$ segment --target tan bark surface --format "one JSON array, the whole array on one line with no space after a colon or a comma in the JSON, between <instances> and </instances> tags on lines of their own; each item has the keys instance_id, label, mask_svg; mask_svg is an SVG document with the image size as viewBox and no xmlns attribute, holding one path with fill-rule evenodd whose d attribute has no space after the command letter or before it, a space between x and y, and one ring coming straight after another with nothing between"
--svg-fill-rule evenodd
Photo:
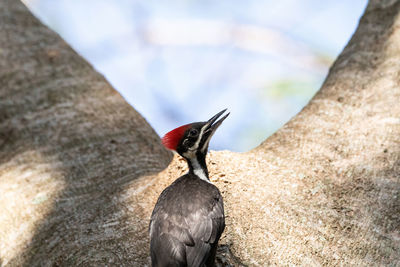
<instances>
[{"instance_id":1,"label":"tan bark surface","mask_svg":"<svg viewBox=\"0 0 400 267\"><path fill-rule=\"evenodd\" d=\"M161 190L186 171L185 162L175 156L169 167L163 170L171 161L171 154L163 149L156 134L140 115L124 101L99 74L56 35L33 18L22 4L14 0L2 0L0 6L0 261L6 266L88 266L143 266L149 263L147 225L152 208ZM246 153L211 152L208 158L211 179L223 192L227 216L227 226L221 242L220 261L226 260L228 248L244 264L251 266L280 265L355 265L400 265L400 1L371 0L354 36L334 64L322 88L301 113L258 147ZM232 254L228 261L236 262Z\"/></svg>"}]
</instances>

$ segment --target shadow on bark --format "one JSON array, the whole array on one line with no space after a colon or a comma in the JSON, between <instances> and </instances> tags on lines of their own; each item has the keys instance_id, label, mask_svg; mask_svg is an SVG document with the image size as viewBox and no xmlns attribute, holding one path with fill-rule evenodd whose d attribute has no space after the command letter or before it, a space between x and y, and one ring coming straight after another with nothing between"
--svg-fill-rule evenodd
<instances>
[{"instance_id":1,"label":"shadow on bark","mask_svg":"<svg viewBox=\"0 0 400 267\"><path fill-rule=\"evenodd\" d=\"M60 180L63 186L54 199L53 207L40 222L28 247L8 264L12 266L99 266L107 264L114 264L122 266L145 261L143 253L137 251L138 247L146 247L147 231L148 218L144 218L142 214L135 214L136 225L132 225L132 218L127 218L128 214L132 214L120 199L121 192L130 184L141 177L154 174L166 168L172 158L171 154L162 148L157 136L142 119L134 118L139 114L132 114L129 107L125 107L124 119L112 119L107 122L101 119L108 113L113 114L118 108L101 104L99 115L95 111L87 113L78 111L80 122L58 123L57 119L46 125L34 125L21 132L10 129L6 132L7 139L2 148L3 152L9 151L8 156L3 158L3 163L9 160L20 160L20 164L35 168L35 164L25 162L36 160L19 156L28 151L39 153L42 161L54 166L51 175ZM89 96L75 91L82 90L85 84L68 89L75 92L77 97L89 99L96 96ZM32 177L30 183L42 183L39 177ZM38 104L33 101L30 112L41 113L34 109ZM61 113L76 112L74 108L66 108ZM57 94L53 91L54 100L58 101ZM3 109L2 114L10 113L8 109ZM45 96L51 92L40 92ZM136 229L137 225L142 225L142 229ZM80 99L67 99L73 102ZM11 114L14 119L19 115ZM87 85L87 90L91 90L91 86ZM49 105L44 110L53 106Z\"/></svg>"},{"instance_id":2,"label":"shadow on bark","mask_svg":"<svg viewBox=\"0 0 400 267\"><path fill-rule=\"evenodd\" d=\"M145 176L154 174L167 167L172 157L160 144L158 137L147 123L101 77L57 36L34 19L20 2L13 0L3 0L0 7L9 6L6 12L0 12L0 26L0 74L2 85L0 89L0 164L35 169L36 161L27 152L32 151L41 157L37 164L48 163L51 177L50 181L42 181L39 174L23 182L25 186L36 183L43 187L57 179L63 186L54 198L50 209L36 226L34 235L29 245L9 262L9 266L65 266L98 265L139 266L148 260L147 245L147 231L148 219L140 204L148 200L136 198L134 207L125 205L126 189L141 190L131 185ZM348 167L345 172L334 174L339 178L346 174L341 183L327 179L323 180L319 174L315 176L322 192L327 196L322 203L331 205L326 208L312 199L299 199L304 196L301 191L293 203L285 199L284 203L295 218L297 200L301 201L303 211L312 206L315 218L327 210L323 221L328 223L328 229L337 229L338 234L331 238L341 238L348 242L361 241L353 247L362 250L367 261L371 262L385 254L394 256L398 250L399 209L399 162L400 148L396 147L372 157L370 161L395 160L393 167L368 169L362 164ZM350 58L344 52L332 68L341 71L355 70L356 74L368 78L370 73L359 74L370 67L373 73L378 67L371 67L378 59L372 59L367 63L359 58ZM364 25L390 16L393 20L385 20L387 30L386 34L390 36L396 17L392 12L398 13L400 2L379 12L372 10L377 18L364 17ZM382 34L371 34L366 29L353 38L360 38L364 35L369 38L382 37ZM359 42L359 51L366 47L365 56L372 54L365 42ZM318 251L306 244L305 251L321 255ZM298 150L297 143L284 154L289 155ZM281 143L271 144L269 139L264 147L276 148ZM324 263L335 262L331 255L325 255ZM328 98L336 93L333 88L331 92L319 92ZM343 252L343 255L360 256L360 252ZM326 239L323 244L338 244L337 240ZM386 257L382 263L389 264L397 259ZM377 43L388 38L377 38L369 42ZM366 222L359 222L358 217L371 219ZM315 191L305 196L318 196L319 192ZM307 234L314 230L309 230L307 225L303 225ZM221 254L226 253L225 247L220 247ZM284 139L293 137L281 133ZM386 44L382 41L382 46L376 49L383 49ZM319 237L323 235L313 232Z\"/></svg>"},{"instance_id":3,"label":"shadow on bark","mask_svg":"<svg viewBox=\"0 0 400 267\"><path fill-rule=\"evenodd\" d=\"M19 157L27 151L35 151L40 154L42 160L53 166L54 179L62 180L63 187L54 199L53 207L37 225L33 238L27 248L19 255L8 263L11 266L99 266L108 264L122 266L146 261L142 251L137 251L137 247L146 247L148 218L143 217L141 213L135 215L136 225L132 225L132 220L127 214L132 214L120 199L120 195L127 185L141 177L157 173L167 167L172 158L170 153L164 150L159 142L158 137L142 119L138 119L129 107L125 107L124 119L111 118L107 121L102 120L107 113L114 114L119 108L100 104L98 113L93 109L87 113L75 110L73 105L63 110L63 114L76 112L79 118L79 123L73 121L58 123L57 118L45 125L34 125L20 132L12 128L8 130L3 152L9 151L8 157L4 157L2 163L12 159L20 160L21 166L25 164L35 169L34 164L25 162L36 159ZM82 84L74 88L68 88L72 94L76 93L77 99L67 99L73 103L81 98L90 99L97 96L82 94L83 87L87 86L87 90L91 90L91 84ZM48 91L40 92L45 98L52 93L53 100L62 105L63 100L57 97L57 88L52 88ZM12 114L5 108L1 113L10 115L23 123L23 114ZM42 112L36 110L37 102L33 101L30 111L38 114ZM40 177L32 177L30 183L41 183ZM54 105L50 104L44 110ZM138 225L143 226L137 230Z\"/></svg>"},{"instance_id":4,"label":"shadow on bark","mask_svg":"<svg viewBox=\"0 0 400 267\"><path fill-rule=\"evenodd\" d=\"M19 186L31 190L45 190L49 187L54 187L55 196L44 195L33 200L38 204L33 210L35 214L41 213L42 217L34 225L34 233L29 245L23 251L7 262L8 266L102 266L107 265L130 266L147 261L147 233L148 217L141 209L140 201L145 202L150 200L138 199L134 207L126 206L121 194L141 177L155 174L167 167L173 155L164 149L157 135L151 127L98 73L55 34L37 21L19 1L7 0L0 3L0 48L0 74L2 85L0 89L0 166L26 174L26 178L12 177L8 179L20 180ZM49 202L45 211L39 210L43 202ZM27 224L32 221L28 213ZM28 207L17 207L22 210Z\"/></svg>"},{"instance_id":5,"label":"shadow on bark","mask_svg":"<svg viewBox=\"0 0 400 267\"><path fill-rule=\"evenodd\" d=\"M359 257L365 264L372 265L378 264L389 265L396 265L400 263L399 228L400 230L400 182L399 178L400 168L400 148L392 148L392 153L383 152L379 155L371 158L369 162L364 162L360 165L355 166L351 166L344 172L338 173L336 179L344 182L339 182L328 179L323 181L322 191L328 198L328 207L332 212L327 213L325 220L329 222L330 227L333 232L341 233L331 237L336 244L345 244L351 251L341 251L340 255L353 255L354 258ZM395 163L389 168L369 168L373 163L377 164L390 159ZM353 179L348 179L348 177L353 177Z\"/></svg>"}]
</instances>

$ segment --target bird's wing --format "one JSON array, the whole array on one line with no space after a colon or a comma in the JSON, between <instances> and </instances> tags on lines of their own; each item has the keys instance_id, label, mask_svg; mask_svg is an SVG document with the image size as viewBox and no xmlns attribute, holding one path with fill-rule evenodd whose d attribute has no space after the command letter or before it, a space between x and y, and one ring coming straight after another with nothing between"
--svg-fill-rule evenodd
<instances>
[{"instance_id":1,"label":"bird's wing","mask_svg":"<svg viewBox=\"0 0 400 267\"><path fill-rule=\"evenodd\" d=\"M157 261L164 263L176 261L181 262L185 261L188 266L202 266L215 248L217 242L225 227L224 216L224 211L222 198L217 188L202 188L203 192L195 192L192 196L192 201L188 201L188 195L182 196L178 194L168 195L168 189L161 194L158 203L169 203L169 205L160 204L156 206L151 217L150 227L151 249L153 262ZM162 201L165 197L169 201ZM180 209L175 208L180 206ZM188 190L182 192L188 192Z\"/></svg>"},{"instance_id":2,"label":"bird's wing","mask_svg":"<svg viewBox=\"0 0 400 267\"><path fill-rule=\"evenodd\" d=\"M204 256L210 254L210 250L215 246L223 231L225 226L223 204L222 199L223 198L219 197L215 199L215 202L211 210L200 209L193 213L187 218L187 222L189 227L189 231L195 242L195 246L186 248L186 255L188 266L202 266L208 258Z\"/></svg>"},{"instance_id":3,"label":"bird's wing","mask_svg":"<svg viewBox=\"0 0 400 267\"><path fill-rule=\"evenodd\" d=\"M187 266L186 262L186 249L183 243L167 234L162 234L153 239L152 238L150 243L151 249L150 251L152 260L152 266Z\"/></svg>"},{"instance_id":4,"label":"bird's wing","mask_svg":"<svg viewBox=\"0 0 400 267\"><path fill-rule=\"evenodd\" d=\"M194 246L194 241L189 232L183 225L177 225L176 221L161 210L160 212L154 213L151 218L149 231L151 240L150 247L151 255L153 266L170 266L170 264L179 264L175 266L187 266L186 253L186 246Z\"/></svg>"},{"instance_id":5,"label":"bird's wing","mask_svg":"<svg viewBox=\"0 0 400 267\"><path fill-rule=\"evenodd\" d=\"M222 199L219 195L218 197L214 198L214 202L212 206L211 211L208 207L201 208L191 213L189 217L185 219L189 228L190 233L194 239L198 239L208 243L213 243L218 240L225 227L224 215L224 211Z\"/></svg>"},{"instance_id":6,"label":"bird's wing","mask_svg":"<svg viewBox=\"0 0 400 267\"><path fill-rule=\"evenodd\" d=\"M188 246L194 246L194 241L189 231L186 223L184 218L180 216L170 216L164 212L160 212L155 214L151 217L150 226L150 237L158 235L159 236L164 235L171 238L175 239Z\"/></svg>"}]
</instances>

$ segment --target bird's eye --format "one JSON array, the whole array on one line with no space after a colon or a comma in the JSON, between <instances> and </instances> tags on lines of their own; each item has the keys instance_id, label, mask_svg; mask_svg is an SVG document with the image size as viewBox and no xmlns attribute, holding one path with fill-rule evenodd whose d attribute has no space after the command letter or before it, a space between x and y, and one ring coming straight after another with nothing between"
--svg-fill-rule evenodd
<instances>
[{"instance_id":1,"label":"bird's eye","mask_svg":"<svg viewBox=\"0 0 400 267\"><path fill-rule=\"evenodd\" d=\"M194 137L198 135L198 130L196 129L191 129L189 132L189 136Z\"/></svg>"}]
</instances>

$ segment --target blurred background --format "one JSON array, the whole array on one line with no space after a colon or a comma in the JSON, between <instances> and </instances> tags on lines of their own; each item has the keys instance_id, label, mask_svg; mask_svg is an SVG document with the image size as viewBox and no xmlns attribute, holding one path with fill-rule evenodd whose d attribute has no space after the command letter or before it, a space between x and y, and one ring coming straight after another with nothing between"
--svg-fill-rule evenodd
<instances>
[{"instance_id":1,"label":"blurred background","mask_svg":"<svg viewBox=\"0 0 400 267\"><path fill-rule=\"evenodd\" d=\"M204 121L222 109L228 108L231 114L214 136L210 146L213 150L228 149L234 151L246 151L256 146L278 129L303 108L320 87L332 62L349 40L367 3L367 0L337 0L333 1L303 0L260 1L254 0L241 1L237 0L173 0L165 1L143 0L24 0L24 2L39 19L58 33L99 71L152 126L160 136L178 126L195 121Z\"/></svg>"}]
</instances>

